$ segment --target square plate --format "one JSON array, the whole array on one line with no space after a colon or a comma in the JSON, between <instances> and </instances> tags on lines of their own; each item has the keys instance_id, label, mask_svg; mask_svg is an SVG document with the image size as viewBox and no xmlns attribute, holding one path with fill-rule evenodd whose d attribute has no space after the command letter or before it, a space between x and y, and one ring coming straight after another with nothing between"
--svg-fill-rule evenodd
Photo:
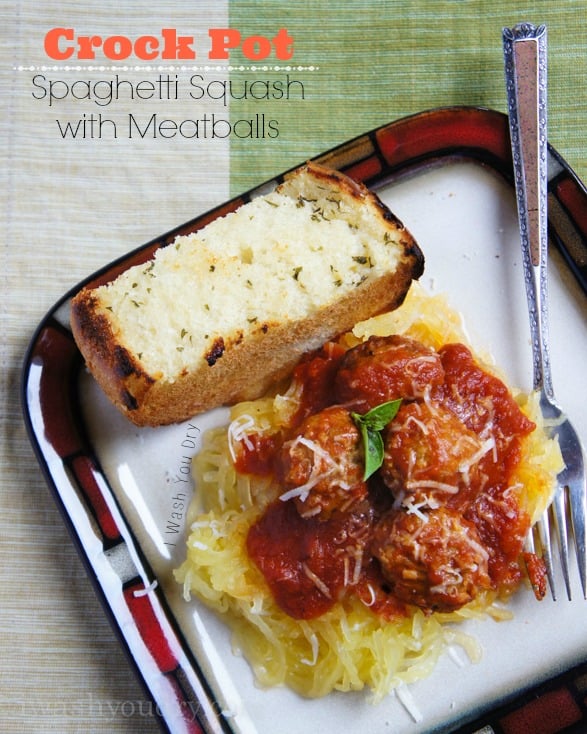
<instances>
[{"instance_id":1,"label":"square plate","mask_svg":"<svg viewBox=\"0 0 587 734\"><path fill-rule=\"evenodd\" d=\"M120 639L157 705L169 732L273 733L279 711L279 734L303 734L311 721L313 732L358 731L406 733L453 731L571 667L587 665L587 617L580 589L574 588L574 601L536 602L530 590L521 590L510 603L515 618L510 622L475 621L463 626L483 644L484 657L476 666L451 653L443 657L431 677L412 686L413 709L391 695L375 707L364 693L333 694L310 702L285 689L262 690L255 686L248 664L232 651L228 627L196 600L186 604L171 572L184 560L187 510L193 491L190 466L204 430L227 419L223 408L183 423L159 428L136 428L111 406L85 368L69 329L69 300L82 285L107 282L129 266L149 260L154 250L224 214L277 184L283 175L155 239L89 277L61 299L40 323L25 358L22 386L23 411L30 438L45 476ZM316 161L343 171L371 187L416 237L426 256L425 288L447 294L450 304L463 314L473 346L479 351L491 353L511 383L528 392L531 388L531 356L506 116L481 108L458 107L434 110L393 122L319 156ZM586 311L587 195L584 187L557 152L549 147L549 228L551 239L550 298L553 378L558 397L585 440L587 436L587 399L578 369L587 355Z\"/></svg>"}]
</instances>

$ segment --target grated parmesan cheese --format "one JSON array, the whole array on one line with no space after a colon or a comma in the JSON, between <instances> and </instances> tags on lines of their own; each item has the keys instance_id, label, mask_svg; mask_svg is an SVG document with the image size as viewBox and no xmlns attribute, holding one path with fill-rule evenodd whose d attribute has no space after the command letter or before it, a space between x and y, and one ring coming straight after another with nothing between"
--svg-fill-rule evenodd
<instances>
[{"instance_id":1,"label":"grated parmesan cheese","mask_svg":"<svg viewBox=\"0 0 587 734\"><path fill-rule=\"evenodd\" d=\"M330 591L327 585L310 569L306 563L303 563L302 566L304 573L312 582L321 593L326 597L330 599L331 595Z\"/></svg>"}]
</instances>

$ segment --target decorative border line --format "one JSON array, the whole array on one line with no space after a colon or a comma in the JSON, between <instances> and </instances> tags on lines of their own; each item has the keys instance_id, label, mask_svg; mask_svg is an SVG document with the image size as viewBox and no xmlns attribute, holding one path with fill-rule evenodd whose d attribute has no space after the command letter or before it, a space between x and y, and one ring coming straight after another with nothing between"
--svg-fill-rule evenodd
<instances>
[{"instance_id":1,"label":"decorative border line","mask_svg":"<svg viewBox=\"0 0 587 734\"><path fill-rule=\"evenodd\" d=\"M283 66L267 65L216 65L191 66L187 65L124 65L120 66L114 65L62 65L16 65L11 68L17 72L50 71L121 71L125 72L134 71L157 71L161 72L194 71L224 71L228 72L235 71L265 71L296 72L305 71L312 72L319 71L320 67L316 65L287 65Z\"/></svg>"}]
</instances>

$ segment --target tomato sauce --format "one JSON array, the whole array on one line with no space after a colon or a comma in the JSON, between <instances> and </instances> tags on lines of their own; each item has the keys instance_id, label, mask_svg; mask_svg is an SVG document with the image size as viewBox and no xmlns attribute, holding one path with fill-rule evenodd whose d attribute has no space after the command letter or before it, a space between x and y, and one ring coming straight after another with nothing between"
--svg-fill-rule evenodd
<instances>
[{"instance_id":1,"label":"tomato sauce","mask_svg":"<svg viewBox=\"0 0 587 734\"><path fill-rule=\"evenodd\" d=\"M273 501L250 529L247 541L247 552L262 572L278 605L293 618L308 619L322 615L346 595L352 594L382 618L391 619L407 613L405 599L397 597L377 558L371 554L373 526L397 505L390 491L382 487L381 477L376 474L369 482L369 494L356 505L336 511L326 518L302 516L291 499ZM465 491L449 493L444 501L450 513L459 512L467 528L474 526L475 534L471 547L487 564L486 578L490 578L491 588L514 590L522 578L522 545L529 528L529 519L520 507L516 488L510 486L512 474L520 460L522 441L536 426L523 414L506 386L497 378L482 369L465 346L453 343L438 350L443 370L442 381L437 375L427 398L451 412L488 447ZM346 350L330 344L299 364L292 378L302 384L300 407L286 435L249 437L252 445L237 452L237 471L265 476L273 474L284 442L294 436L305 418L338 403L333 387ZM427 612L437 609L433 588L427 588L424 581L425 599L422 608ZM543 574L539 561L535 558L533 580L539 588ZM406 566L405 574L413 573L422 585L420 568ZM427 571L432 579L439 577L433 561ZM422 555L433 558L433 546ZM409 394L404 400L411 401L421 399Z\"/></svg>"},{"instance_id":2,"label":"tomato sauce","mask_svg":"<svg viewBox=\"0 0 587 734\"><path fill-rule=\"evenodd\" d=\"M533 431L536 426L522 412L504 383L496 377L488 373L476 364L471 353L465 346L458 344L449 344L439 350L445 374L444 381L440 389L439 399L460 418L467 427L481 435L490 428L496 442L496 461L485 461L485 471L498 472L506 476L511 474L519 462L521 439Z\"/></svg>"},{"instance_id":3,"label":"tomato sauce","mask_svg":"<svg viewBox=\"0 0 587 734\"><path fill-rule=\"evenodd\" d=\"M535 424L523 414L509 391L501 381L478 366L467 348L462 345L452 344L439 349L445 373L445 379L442 388L442 402L459 416L466 426L482 436L490 430L496 446L479 462L485 488L476 487L477 497L471 506L462 508L465 516L474 522L485 545L490 551L490 574L496 585L513 589L519 583L522 573L519 562L520 550L529 527L529 518L521 511L515 494L509 487L510 479L521 458L522 439L535 429Z\"/></svg>"},{"instance_id":4,"label":"tomato sauce","mask_svg":"<svg viewBox=\"0 0 587 734\"><path fill-rule=\"evenodd\" d=\"M303 385L300 406L293 421L293 425L297 425L308 415L318 412L332 403L332 385L341 360L345 353L344 348L337 344L329 342L311 356L302 360L294 372L293 379Z\"/></svg>"},{"instance_id":5,"label":"tomato sauce","mask_svg":"<svg viewBox=\"0 0 587 734\"><path fill-rule=\"evenodd\" d=\"M328 522L302 518L292 503L276 500L265 512L257 523L251 527L247 540L247 550L264 575L278 605L292 617L306 619L320 616L331 608L342 597L345 587L355 574L356 563L359 563L370 521L368 516L354 513L341 513L335 518Z\"/></svg>"},{"instance_id":6,"label":"tomato sauce","mask_svg":"<svg viewBox=\"0 0 587 734\"><path fill-rule=\"evenodd\" d=\"M273 474L274 470L273 464L276 451L280 444L279 436L275 435L250 434L247 438L247 442L241 442L236 457L234 464L237 471L242 474L248 474L260 476L269 476Z\"/></svg>"},{"instance_id":7,"label":"tomato sauce","mask_svg":"<svg viewBox=\"0 0 587 734\"><path fill-rule=\"evenodd\" d=\"M408 615L406 604L398 600L390 591L378 565L374 560L370 559L368 563L364 568L360 579L353 591L356 596L375 614L387 621L393 620Z\"/></svg>"}]
</instances>

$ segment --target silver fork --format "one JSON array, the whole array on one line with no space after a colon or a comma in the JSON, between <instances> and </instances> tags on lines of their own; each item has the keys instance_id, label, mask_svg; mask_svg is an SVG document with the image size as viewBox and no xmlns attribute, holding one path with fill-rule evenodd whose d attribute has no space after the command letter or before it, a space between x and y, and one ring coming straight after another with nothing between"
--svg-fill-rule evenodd
<instances>
[{"instance_id":1,"label":"silver fork","mask_svg":"<svg viewBox=\"0 0 587 734\"><path fill-rule=\"evenodd\" d=\"M526 289L528 303L533 357L533 386L540 394L540 404L543 416L552 436L558 438L565 469L560 473L552 502L539 519L528 538L528 550L536 551L534 532L546 565L552 597L556 600L555 561L551 538L556 535L559 558L568 598L572 599L569 565L569 538L573 539L583 594L587 599L587 561L585 532L586 504L585 461L580 439L567 417L554 400L548 345L547 268L547 138L546 87L547 65L546 59L547 35L545 26L535 27L527 22L503 30L503 41L509 118Z\"/></svg>"}]
</instances>

